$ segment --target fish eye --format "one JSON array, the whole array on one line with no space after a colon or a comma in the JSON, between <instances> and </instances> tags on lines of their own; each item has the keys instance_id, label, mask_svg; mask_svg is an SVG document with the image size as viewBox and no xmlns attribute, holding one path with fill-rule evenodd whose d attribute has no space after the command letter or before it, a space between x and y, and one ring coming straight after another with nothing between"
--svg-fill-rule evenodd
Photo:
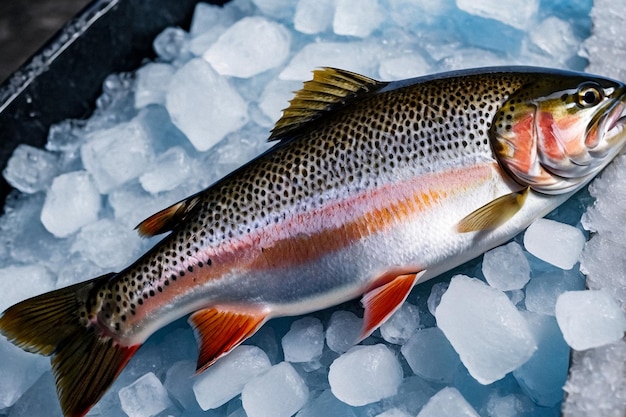
<instances>
[{"instance_id":1,"label":"fish eye","mask_svg":"<svg viewBox=\"0 0 626 417\"><path fill-rule=\"evenodd\" d=\"M587 108L592 107L598 104L602 101L604 97L602 88L598 85L594 83L586 83L579 86L576 96L576 100L578 105L583 108Z\"/></svg>"}]
</instances>

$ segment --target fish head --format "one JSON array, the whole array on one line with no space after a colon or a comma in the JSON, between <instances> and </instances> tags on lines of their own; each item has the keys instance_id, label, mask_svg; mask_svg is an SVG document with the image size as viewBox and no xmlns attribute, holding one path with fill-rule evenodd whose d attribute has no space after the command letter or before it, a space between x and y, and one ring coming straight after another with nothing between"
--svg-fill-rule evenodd
<instances>
[{"instance_id":1,"label":"fish head","mask_svg":"<svg viewBox=\"0 0 626 417\"><path fill-rule=\"evenodd\" d=\"M592 178L618 154L626 142L626 88L622 83L599 77L565 73L557 73L538 76L511 94L499 110L490 129L490 136L496 157L503 168L519 183L545 194L562 194L578 189Z\"/></svg>"}]
</instances>

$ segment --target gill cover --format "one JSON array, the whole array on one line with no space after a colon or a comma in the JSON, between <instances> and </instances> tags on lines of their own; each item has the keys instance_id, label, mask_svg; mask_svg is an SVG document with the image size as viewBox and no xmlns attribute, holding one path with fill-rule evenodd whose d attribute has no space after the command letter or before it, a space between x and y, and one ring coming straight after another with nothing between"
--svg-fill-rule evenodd
<instances>
[{"instance_id":1,"label":"gill cover","mask_svg":"<svg viewBox=\"0 0 626 417\"><path fill-rule=\"evenodd\" d=\"M562 73L546 75L520 88L508 98L496 116L490 130L492 145L499 162L508 173L519 183L541 193L555 195L569 192L584 184L603 168L622 147L626 139L624 132L624 115L626 104L624 85L611 80L588 76Z\"/></svg>"}]
</instances>

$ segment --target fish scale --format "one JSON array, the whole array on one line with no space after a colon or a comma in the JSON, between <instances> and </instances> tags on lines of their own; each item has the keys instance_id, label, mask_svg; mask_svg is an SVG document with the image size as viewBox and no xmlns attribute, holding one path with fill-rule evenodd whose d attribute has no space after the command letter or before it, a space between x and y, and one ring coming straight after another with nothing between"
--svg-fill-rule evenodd
<instances>
[{"instance_id":1,"label":"fish scale","mask_svg":"<svg viewBox=\"0 0 626 417\"><path fill-rule=\"evenodd\" d=\"M171 233L126 269L26 300L6 310L0 318L0 331L20 347L51 356L61 405L67 417L83 417L109 386L142 343L159 328L187 314L199 344L198 371L202 371L248 338L270 318L308 313L360 297L365 312L359 341L368 336L402 304L413 286L450 269L510 239L533 221L551 211L584 185L621 150L625 143L626 95L623 84L590 75L535 68L517 67L470 70L387 83L333 68L318 70L296 95L271 133L270 140L278 140L274 147L206 189L151 216L137 227L146 236Z\"/></svg>"}]
</instances>

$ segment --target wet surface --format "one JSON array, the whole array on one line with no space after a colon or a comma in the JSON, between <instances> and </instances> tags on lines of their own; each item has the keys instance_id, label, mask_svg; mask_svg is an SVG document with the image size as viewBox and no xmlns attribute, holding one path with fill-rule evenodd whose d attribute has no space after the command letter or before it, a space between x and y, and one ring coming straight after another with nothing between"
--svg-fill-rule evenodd
<instances>
[{"instance_id":1,"label":"wet surface","mask_svg":"<svg viewBox=\"0 0 626 417\"><path fill-rule=\"evenodd\" d=\"M0 82L2 82L40 48L66 21L70 19L89 3L89 0L2 0L0 4Z\"/></svg>"}]
</instances>

